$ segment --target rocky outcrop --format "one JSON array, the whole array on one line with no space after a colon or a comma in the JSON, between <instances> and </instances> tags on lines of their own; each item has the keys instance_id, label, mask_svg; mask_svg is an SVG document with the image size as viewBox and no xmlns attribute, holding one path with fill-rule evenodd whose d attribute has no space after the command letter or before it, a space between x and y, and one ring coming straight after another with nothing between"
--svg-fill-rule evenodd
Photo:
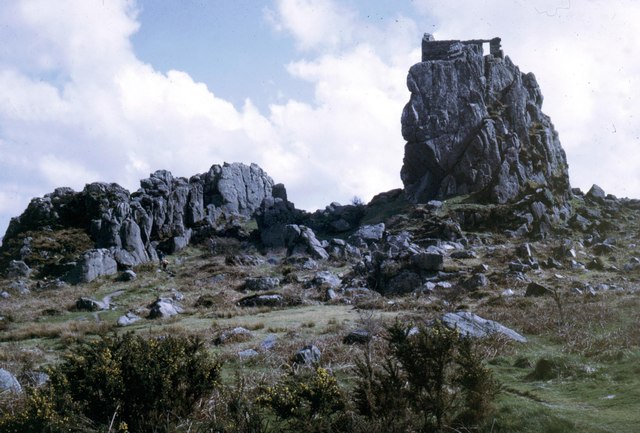
<instances>
[{"instance_id":1,"label":"rocky outcrop","mask_svg":"<svg viewBox=\"0 0 640 433\"><path fill-rule=\"evenodd\" d=\"M166 170L159 170L140 182L141 188L133 194L116 184L100 183L88 184L80 193L68 188L59 188L44 197L33 199L23 214L12 220L3 240L3 256L23 260L30 265L29 254L42 257L42 253L32 251L28 233L47 230L53 233L67 229L80 229L88 234L96 249L102 251L102 255L115 261L120 269L124 269L157 259L157 248L170 254L186 247L194 236L206 237L236 225L238 219L251 217L266 199L271 199L274 186L271 178L258 165L231 164L215 165L207 172L193 176L189 179L174 176ZM67 278L79 282L94 279L91 270L81 268L95 268L93 258L82 261ZM110 262L107 273L111 273L112 267Z\"/></svg>"},{"instance_id":2,"label":"rocky outcrop","mask_svg":"<svg viewBox=\"0 0 640 433\"><path fill-rule=\"evenodd\" d=\"M441 200L469 194L474 202L502 204L515 202L532 193L527 212L536 220L551 222L567 217L570 189L566 157L550 118L541 111L543 97L534 75L530 73L525 74L507 57L503 57L498 38L491 41L492 49L490 55L483 55L482 44L490 41L434 41L430 35L425 35L423 42L423 61L411 67L407 81L411 97L402 114L402 134L406 141L404 160L401 175L408 198L415 203L426 203L434 199Z\"/></svg>"}]
</instances>

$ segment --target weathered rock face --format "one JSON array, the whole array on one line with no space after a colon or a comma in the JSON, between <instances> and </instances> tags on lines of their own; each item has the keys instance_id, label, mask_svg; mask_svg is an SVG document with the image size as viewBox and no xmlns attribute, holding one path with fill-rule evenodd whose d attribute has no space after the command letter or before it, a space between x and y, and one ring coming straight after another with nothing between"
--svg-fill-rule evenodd
<instances>
[{"instance_id":1,"label":"weathered rock face","mask_svg":"<svg viewBox=\"0 0 640 433\"><path fill-rule=\"evenodd\" d=\"M407 82L411 97L402 114L402 134L407 142L401 176L408 199L419 204L472 193L476 201L501 204L514 202L526 194L542 189L551 193L551 204L545 207L562 208L566 203L570 190L566 157L550 118L541 111L543 97L534 75L521 73L508 57L503 57L498 38L491 40L491 54L483 56L482 41L434 41L430 35L424 35L422 62L410 67Z\"/></svg>"},{"instance_id":2,"label":"weathered rock face","mask_svg":"<svg viewBox=\"0 0 640 433\"><path fill-rule=\"evenodd\" d=\"M166 170L157 171L141 181L141 188L133 194L116 184L98 183L88 184L81 193L67 188L59 188L44 197L33 199L23 214L12 220L3 241L2 250L9 253L2 256L25 260L29 266L28 254L17 251L6 251L21 245L21 237L28 241L28 231L79 229L89 234L94 248L101 250L101 265L109 261L109 273L115 272L114 262L121 268L128 268L156 259L158 247L171 254L183 248L190 242L192 235L201 232L203 236L237 223L236 219L252 216L266 198L272 199L273 181L261 168L254 164L226 163L222 166L215 165L206 173L193 176L189 179L176 177ZM81 270L76 269L69 279L80 282L93 279L94 259ZM96 275L106 274L100 271Z\"/></svg>"}]
</instances>

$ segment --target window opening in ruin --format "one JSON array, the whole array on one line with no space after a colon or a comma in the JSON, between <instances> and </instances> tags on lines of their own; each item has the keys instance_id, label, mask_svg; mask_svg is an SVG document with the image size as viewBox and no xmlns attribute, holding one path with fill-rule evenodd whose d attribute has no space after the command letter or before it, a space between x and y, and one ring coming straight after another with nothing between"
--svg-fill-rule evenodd
<instances>
[{"instance_id":1,"label":"window opening in ruin","mask_svg":"<svg viewBox=\"0 0 640 433\"><path fill-rule=\"evenodd\" d=\"M488 42L484 42L483 44L482 42L483 55L489 55L490 53L490 43Z\"/></svg>"}]
</instances>

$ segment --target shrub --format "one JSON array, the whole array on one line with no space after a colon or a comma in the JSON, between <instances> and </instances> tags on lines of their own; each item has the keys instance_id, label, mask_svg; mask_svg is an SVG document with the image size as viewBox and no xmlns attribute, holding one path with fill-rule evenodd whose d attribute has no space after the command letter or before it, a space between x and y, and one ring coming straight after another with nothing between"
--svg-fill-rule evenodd
<instances>
[{"instance_id":1,"label":"shrub","mask_svg":"<svg viewBox=\"0 0 640 433\"><path fill-rule=\"evenodd\" d=\"M209 356L200 340L193 338L181 338L171 337L147 339L128 333L121 337L103 337L98 341L77 346L60 365L52 369L48 386L35 392L20 416L5 422L9 426L24 425L23 430L16 427L15 431L41 431L27 426L47 425L47 419L52 420L72 431L69 420L87 419L99 426L120 426L122 430L130 429L135 432L168 432L172 422L191 413L196 403L214 389L219 376L219 364ZM41 408L47 408L46 414Z\"/></svg>"},{"instance_id":2,"label":"shrub","mask_svg":"<svg viewBox=\"0 0 640 433\"><path fill-rule=\"evenodd\" d=\"M388 349L381 368L376 368L369 356L357 362L358 382L354 391L354 398L358 412L372 421L376 420L381 431L408 431L416 429L427 432L444 432L456 428L477 429L492 412L492 402L498 390L497 383L493 380L491 372L482 365L482 359L475 350L473 342L470 338L462 338L456 330L451 330L437 322L431 327L421 326L416 334L398 323L388 328Z\"/></svg>"},{"instance_id":3,"label":"shrub","mask_svg":"<svg viewBox=\"0 0 640 433\"><path fill-rule=\"evenodd\" d=\"M312 376L301 374L289 376L273 386L269 386L263 389L257 400L260 405L268 407L276 416L279 420L283 421L282 431L338 431L338 427L349 430L344 418L345 401L344 396L335 379L325 368L317 368Z\"/></svg>"}]
</instances>

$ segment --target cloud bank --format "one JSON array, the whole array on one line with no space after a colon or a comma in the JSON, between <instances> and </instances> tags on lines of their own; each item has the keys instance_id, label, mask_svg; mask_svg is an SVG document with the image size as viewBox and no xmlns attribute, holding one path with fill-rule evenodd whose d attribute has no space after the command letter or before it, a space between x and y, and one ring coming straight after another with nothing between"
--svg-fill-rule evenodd
<instances>
[{"instance_id":1,"label":"cloud bank","mask_svg":"<svg viewBox=\"0 0 640 433\"><path fill-rule=\"evenodd\" d=\"M404 85L408 68L420 59L420 39L424 31L434 32L437 39L460 39L501 36L506 54L525 72L534 71L546 97L544 111L552 117L568 155L572 184L585 188L595 181L611 193L640 197L640 159L635 155L640 135L640 119L634 114L634 97L639 91L640 63L636 61L640 35L633 27L640 17L640 5L628 0L598 1L542 0L531 2L417 0L402 4L405 11L375 22L366 19L357 2L324 0L277 0L264 10L265 20L297 48L298 56L285 65L287 74L314 87L313 100L279 99L260 112L248 96L240 107L216 95L216 90L194 80L186 71L172 70L163 73L136 57L130 38L140 27L138 5L132 0L24 0L0 3L0 40L7 41L0 51L0 235L4 233L10 217L19 215L32 197L42 195L61 185L79 190L92 181L116 182L132 190L155 169L168 169L180 177L205 171L214 163L239 161L259 163L276 181L284 183L297 207L315 209L335 200L345 202L355 195L367 200L376 193L399 186L404 143L400 134L400 113L410 94Z\"/></svg>"},{"instance_id":2,"label":"cloud bank","mask_svg":"<svg viewBox=\"0 0 640 433\"><path fill-rule=\"evenodd\" d=\"M215 90L193 80L186 72L174 70L162 73L135 57L129 38L138 28L136 4L122 0L108 1L69 0L53 3L46 0L34 0L0 5L1 38L12 42L0 55L0 229L4 233L9 217L20 214L30 199L65 185L78 190L91 181L117 182L130 189L137 189L138 181L156 169L167 168L177 175L186 176L207 170L211 164L227 161L258 162L278 182L286 183L290 196L300 208L317 208L335 200L345 201L357 194L365 199L382 190L399 185L398 172L401 164L402 144L399 134L399 116L407 94L404 84L407 60L381 54L363 38L374 35L371 31L355 36L359 27L355 13L340 9L336 3L315 1L280 1L265 13L275 29L291 35L303 56L311 52L311 57L289 63L286 68L295 78L309 82L315 89L315 101L290 100L269 106L269 113L260 113L248 98L240 108L216 96ZM374 36L383 42L383 31ZM333 31L336 22L343 30Z\"/></svg>"}]
</instances>

